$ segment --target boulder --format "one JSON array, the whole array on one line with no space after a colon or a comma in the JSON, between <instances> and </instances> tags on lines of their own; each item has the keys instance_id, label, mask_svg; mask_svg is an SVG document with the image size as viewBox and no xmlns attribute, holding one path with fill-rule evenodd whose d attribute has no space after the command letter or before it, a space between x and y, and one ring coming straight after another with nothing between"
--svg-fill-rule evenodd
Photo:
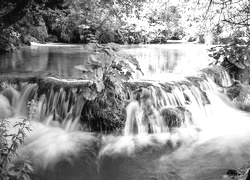
<instances>
[{"instance_id":1,"label":"boulder","mask_svg":"<svg viewBox=\"0 0 250 180\"><path fill-rule=\"evenodd\" d=\"M249 85L247 86L242 85L242 88L239 94L234 100L236 104L237 104L239 108L245 111L246 111L250 112L250 87Z\"/></svg>"},{"instance_id":2,"label":"boulder","mask_svg":"<svg viewBox=\"0 0 250 180\"><path fill-rule=\"evenodd\" d=\"M166 124L170 129L180 127L186 122L184 121L191 121L191 112L190 112L186 109L183 107L174 107L176 108L170 107L165 107L161 109L160 114L163 118Z\"/></svg>"},{"instance_id":3,"label":"boulder","mask_svg":"<svg viewBox=\"0 0 250 180\"><path fill-rule=\"evenodd\" d=\"M242 82L236 80L231 86L226 88L227 94L228 97L242 110L250 112L250 85L245 85L240 83Z\"/></svg>"}]
</instances>

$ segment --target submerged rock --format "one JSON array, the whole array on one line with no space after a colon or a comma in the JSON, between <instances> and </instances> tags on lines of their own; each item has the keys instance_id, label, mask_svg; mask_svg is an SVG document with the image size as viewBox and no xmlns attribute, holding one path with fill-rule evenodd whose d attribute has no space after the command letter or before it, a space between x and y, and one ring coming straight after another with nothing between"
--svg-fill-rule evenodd
<instances>
[{"instance_id":1,"label":"submerged rock","mask_svg":"<svg viewBox=\"0 0 250 180\"><path fill-rule=\"evenodd\" d=\"M250 180L250 162L247 162L245 165L238 169L229 169L225 175L224 178L224 180Z\"/></svg>"}]
</instances>

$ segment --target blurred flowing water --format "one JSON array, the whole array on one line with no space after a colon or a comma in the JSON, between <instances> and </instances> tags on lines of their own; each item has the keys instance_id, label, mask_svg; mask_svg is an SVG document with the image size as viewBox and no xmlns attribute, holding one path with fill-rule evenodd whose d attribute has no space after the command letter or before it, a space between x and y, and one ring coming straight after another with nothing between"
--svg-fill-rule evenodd
<instances>
[{"instance_id":1,"label":"blurred flowing water","mask_svg":"<svg viewBox=\"0 0 250 180\"><path fill-rule=\"evenodd\" d=\"M197 77L194 82L189 78L183 77L177 81L167 81L163 78L152 81L146 77L129 83L147 83L154 102L158 108L182 106L191 112L191 117L177 128L172 131L164 131L153 134L123 135L105 135L97 133L83 132L78 122L85 99L73 89L68 93L62 88L57 91L48 89L48 93L38 96L38 84L22 83L18 85L6 83L1 84L0 105L1 115L8 119L10 123L9 132L14 131L13 124L28 116L29 110L26 105L33 99L37 103L36 115L32 117L33 131L27 134L25 142L21 147L15 160L19 161L25 157L30 157L35 171L31 179L38 180L127 180L153 180L220 180L229 168L239 168L249 159L250 155L250 115L239 110L224 94L225 90L217 85L214 81L219 81L221 85L228 87L232 82L225 70L221 69L215 77L206 71L200 71L193 77ZM146 61L150 61L142 55L137 55ZM123 53L130 53L131 49L127 48ZM200 67L197 62L193 70ZM178 68L168 73L178 72ZM176 68L182 65L172 65ZM157 64L156 69L160 67Z\"/></svg>"}]
</instances>

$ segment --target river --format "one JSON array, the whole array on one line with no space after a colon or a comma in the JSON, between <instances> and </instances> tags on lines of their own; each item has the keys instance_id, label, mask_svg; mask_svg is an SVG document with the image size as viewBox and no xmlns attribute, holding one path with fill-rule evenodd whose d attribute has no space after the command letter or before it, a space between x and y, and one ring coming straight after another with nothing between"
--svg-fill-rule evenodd
<instances>
[{"instance_id":1,"label":"river","mask_svg":"<svg viewBox=\"0 0 250 180\"><path fill-rule=\"evenodd\" d=\"M183 75L191 72L192 73L202 68L207 67L208 63L208 58L206 49L207 45L171 43L173 44L151 45L121 45L119 53L135 55L144 73L144 77L139 71L134 74L134 79L144 78L145 79L150 79L169 78L169 76L178 75ZM82 73L74 68L77 65L81 65L89 57L83 45L61 44L54 44L34 44L29 47L25 47L17 51L0 55L0 73L20 72L47 72L49 75L64 78L77 78L81 77Z\"/></svg>"},{"instance_id":2,"label":"river","mask_svg":"<svg viewBox=\"0 0 250 180\"><path fill-rule=\"evenodd\" d=\"M23 161L21 158L30 156L35 172L31 179L50 180L78 180L82 179L95 180L110 180L125 179L136 180L140 179L151 180L192 180L221 180L229 168L239 168L249 159L250 137L250 124L249 119L250 115L238 109L229 101L225 95L218 93L222 90L205 74L206 79L201 79L193 84L187 80L181 83L172 83L170 91L166 84L148 80L153 100L162 107L175 107L180 106L186 108L191 114L180 128L168 132L153 134L124 135L116 136L77 131L77 119L73 121L66 118L60 124L52 119L59 118L58 113L61 109L66 110L67 117L71 118L71 113L75 111L73 107L81 108L86 102L82 96L82 91L77 91L73 88L66 99L67 93L63 88L57 89L52 86L48 95L42 95L37 101L37 112L38 116L34 116L33 131L27 134L27 140L20 149L19 154L16 158L17 162ZM135 74L134 79L153 79L162 80L171 76L185 75L190 73L194 73L200 69L205 67L209 64L205 45L189 44L168 44L164 45L143 45L121 46L121 53L134 55L138 60L145 74L143 77L139 72ZM74 66L82 64L89 56L82 45L48 44L44 45L33 45L12 53L5 54L0 56L0 73L19 72L45 72L53 76L72 78L77 78L81 76L81 72L77 71ZM22 120L19 115L28 114L26 105L29 98L38 97L38 83L24 83L19 86L12 84L3 84L3 89L0 93L0 109L7 117L10 124ZM221 72L218 78L228 86L232 85L227 72ZM51 112L45 119L41 114L48 111ZM10 132L16 128L10 128ZM22 109L27 110L24 114Z\"/></svg>"}]
</instances>

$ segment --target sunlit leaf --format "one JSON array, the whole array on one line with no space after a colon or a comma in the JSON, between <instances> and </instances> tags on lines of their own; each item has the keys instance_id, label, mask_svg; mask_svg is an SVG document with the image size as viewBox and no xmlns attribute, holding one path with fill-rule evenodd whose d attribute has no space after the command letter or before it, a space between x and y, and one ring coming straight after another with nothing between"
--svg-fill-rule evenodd
<instances>
[{"instance_id":1,"label":"sunlit leaf","mask_svg":"<svg viewBox=\"0 0 250 180\"><path fill-rule=\"evenodd\" d=\"M95 70L95 75L97 79L102 80L103 76L103 69L101 68L99 68Z\"/></svg>"},{"instance_id":2,"label":"sunlit leaf","mask_svg":"<svg viewBox=\"0 0 250 180\"><path fill-rule=\"evenodd\" d=\"M98 57L99 56L90 55L88 63L90 67L91 65L92 69L96 69L103 66L102 65L100 58L99 60Z\"/></svg>"},{"instance_id":3,"label":"sunlit leaf","mask_svg":"<svg viewBox=\"0 0 250 180\"><path fill-rule=\"evenodd\" d=\"M101 92L105 87L105 86L102 80L97 81L99 80L93 82L96 84L97 92Z\"/></svg>"},{"instance_id":4,"label":"sunlit leaf","mask_svg":"<svg viewBox=\"0 0 250 180\"><path fill-rule=\"evenodd\" d=\"M111 72L113 73L110 75L110 80L114 82L120 83L121 84L123 82L128 80L128 78L124 73L120 72L115 69Z\"/></svg>"},{"instance_id":5,"label":"sunlit leaf","mask_svg":"<svg viewBox=\"0 0 250 180\"><path fill-rule=\"evenodd\" d=\"M83 94L84 97L88 100L93 100L97 97L97 93L93 90L92 90L89 88L85 90Z\"/></svg>"},{"instance_id":6,"label":"sunlit leaf","mask_svg":"<svg viewBox=\"0 0 250 180\"><path fill-rule=\"evenodd\" d=\"M135 69L139 71L143 74L144 76L144 74L141 69L138 61L134 56L131 55L126 58L130 61L128 62L130 62L137 68Z\"/></svg>"}]
</instances>

